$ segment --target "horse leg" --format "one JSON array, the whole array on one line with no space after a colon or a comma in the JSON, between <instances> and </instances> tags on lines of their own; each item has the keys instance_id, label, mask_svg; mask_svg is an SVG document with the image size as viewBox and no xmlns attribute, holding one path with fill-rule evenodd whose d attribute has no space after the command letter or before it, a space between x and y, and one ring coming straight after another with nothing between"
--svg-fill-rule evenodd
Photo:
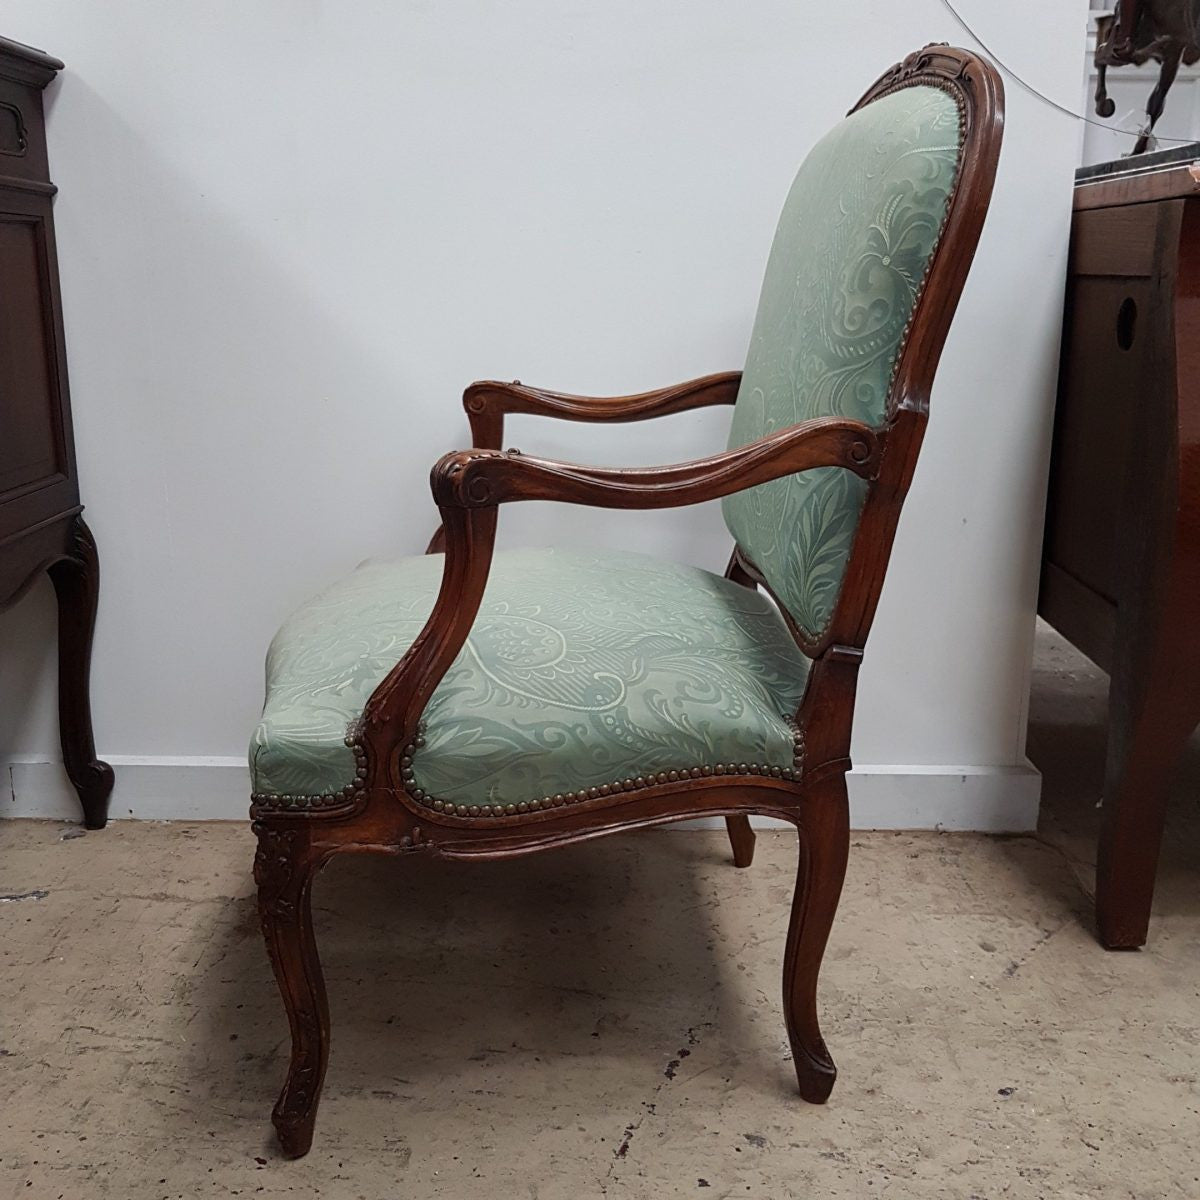
<instances>
[{"instance_id":1,"label":"horse leg","mask_svg":"<svg viewBox=\"0 0 1200 1200\"><path fill-rule=\"evenodd\" d=\"M1114 55L1127 62L1133 56L1135 39L1141 14L1142 0L1118 0L1115 16L1116 26L1113 42Z\"/></svg>"},{"instance_id":2,"label":"horse leg","mask_svg":"<svg viewBox=\"0 0 1200 1200\"><path fill-rule=\"evenodd\" d=\"M1100 64L1097 69L1097 86L1095 96L1095 111L1101 118L1111 118L1115 112L1115 102L1107 95L1106 82L1107 64Z\"/></svg>"},{"instance_id":3,"label":"horse leg","mask_svg":"<svg viewBox=\"0 0 1200 1200\"><path fill-rule=\"evenodd\" d=\"M1200 0L1187 0L1185 18L1187 29L1182 57L1182 62L1188 66L1194 65L1200 58Z\"/></svg>"},{"instance_id":4,"label":"horse leg","mask_svg":"<svg viewBox=\"0 0 1200 1200\"><path fill-rule=\"evenodd\" d=\"M1134 155L1144 153L1148 148L1154 126L1164 110L1166 97L1176 77L1183 52L1183 43L1175 42L1164 54L1158 82L1150 96L1147 105L1147 122L1140 134L1133 150Z\"/></svg>"}]
</instances>

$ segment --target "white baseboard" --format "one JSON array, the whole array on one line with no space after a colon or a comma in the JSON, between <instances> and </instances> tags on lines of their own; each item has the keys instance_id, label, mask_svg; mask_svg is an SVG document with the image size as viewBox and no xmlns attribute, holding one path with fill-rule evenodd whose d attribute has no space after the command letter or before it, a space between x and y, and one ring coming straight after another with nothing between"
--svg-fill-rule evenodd
<instances>
[{"instance_id":1,"label":"white baseboard","mask_svg":"<svg viewBox=\"0 0 1200 1200\"><path fill-rule=\"evenodd\" d=\"M850 776L851 820L855 829L935 829L1005 833L1027 832L1036 830L1041 793L1041 773L1028 761L1016 766L951 766L873 765L854 770Z\"/></svg>"},{"instance_id":2,"label":"white baseboard","mask_svg":"<svg viewBox=\"0 0 1200 1200\"><path fill-rule=\"evenodd\" d=\"M1031 764L1020 766L925 767L906 765L857 767L850 775L851 824L856 829L942 829L951 831L1024 832L1036 828L1042 777ZM169 820L244 820L249 807L249 777L245 761L241 758L109 756L117 778L109 815L116 819ZM78 820L78 802L59 762L9 760L0 767L0 816ZM762 827L776 826L778 822L754 819ZM719 818L694 824L719 824Z\"/></svg>"},{"instance_id":3,"label":"white baseboard","mask_svg":"<svg viewBox=\"0 0 1200 1200\"><path fill-rule=\"evenodd\" d=\"M110 805L111 819L169 820L243 820L248 817L250 784L245 758L205 757L110 756L104 757L114 769L116 781ZM60 762L8 760L3 783L7 791L0 791L0 806L5 816L76 820L80 817L79 803Z\"/></svg>"},{"instance_id":4,"label":"white baseboard","mask_svg":"<svg viewBox=\"0 0 1200 1200\"><path fill-rule=\"evenodd\" d=\"M934 830L1003 833L1031 832L1037 827L1042 775L1031 763L1020 766L989 766L933 767L906 765L857 767L848 775L851 827L856 830ZM752 824L760 828L786 828L786 823L768 818L752 818ZM707 818L691 823L699 827L719 827L722 818Z\"/></svg>"}]
</instances>

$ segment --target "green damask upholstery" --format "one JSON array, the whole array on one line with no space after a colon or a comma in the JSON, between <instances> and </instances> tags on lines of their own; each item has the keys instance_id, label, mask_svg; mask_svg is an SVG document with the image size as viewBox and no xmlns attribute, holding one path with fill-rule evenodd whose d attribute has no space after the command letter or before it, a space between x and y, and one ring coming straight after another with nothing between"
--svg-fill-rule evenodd
<instances>
[{"instance_id":1,"label":"green damask upholstery","mask_svg":"<svg viewBox=\"0 0 1200 1200\"><path fill-rule=\"evenodd\" d=\"M956 177L961 140L957 106L948 93L921 85L881 98L845 119L815 146L802 165L786 201L771 251L728 445L736 447L813 417L843 416L878 425L884 421L888 389L909 318L936 246ZM801 629L814 638L826 629L835 607L868 485L842 468L824 468L774 481L724 499L727 527Z\"/></svg>"},{"instance_id":2,"label":"green damask upholstery","mask_svg":"<svg viewBox=\"0 0 1200 1200\"><path fill-rule=\"evenodd\" d=\"M631 554L526 550L495 555L482 605L468 640L423 713L424 739L413 755L413 787L450 805L502 808L658 773L710 769L726 762L787 771L794 763L795 733L788 720L803 697L809 664L767 598L706 572ZM837 414L880 425L903 337L940 234L956 175L961 139L957 106L947 94L933 87L907 87L846 118L811 151L788 194L769 261L728 444L736 447L810 418ZM267 702L250 750L254 789L259 794L318 796L337 792L354 782L356 761L344 739L374 690L416 637L433 607L443 571L442 555L371 562L300 609L280 630L267 657ZM849 471L826 467L765 484L724 500L725 522L800 629L819 637L834 610L868 485Z\"/></svg>"},{"instance_id":3,"label":"green damask upholstery","mask_svg":"<svg viewBox=\"0 0 1200 1200\"><path fill-rule=\"evenodd\" d=\"M464 649L439 685L424 714L424 743L414 754L415 787L459 805L507 805L659 772L737 763L789 769L793 766L794 736L788 720L803 696L809 666L777 612L764 596L701 570L629 553L525 550L496 554L479 614ZM298 610L281 628L268 652L266 709L250 746L255 793L314 796L338 791L354 781L355 760L343 740L373 691L415 638L433 607L443 571L442 554L369 563Z\"/></svg>"}]
</instances>

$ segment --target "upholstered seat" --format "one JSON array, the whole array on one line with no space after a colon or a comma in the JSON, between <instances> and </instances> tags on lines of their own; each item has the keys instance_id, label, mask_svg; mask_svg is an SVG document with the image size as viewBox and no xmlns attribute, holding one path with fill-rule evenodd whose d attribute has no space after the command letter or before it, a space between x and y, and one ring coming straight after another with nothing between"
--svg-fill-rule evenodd
<instances>
[{"instance_id":1,"label":"upholstered seat","mask_svg":"<svg viewBox=\"0 0 1200 1200\"><path fill-rule=\"evenodd\" d=\"M783 775L793 768L800 741L790 721L803 696L809 664L774 607L763 595L699 569L617 551L582 553L545 548L496 554L471 636L424 711L422 744L413 754L414 783L429 797L456 808L521 811L548 802L568 803L587 788L606 789L660 773L711 772L728 764ZM443 555L369 561L297 611L279 630L268 655L266 705L250 749L255 792L304 798L334 793L354 783L356 763L345 737L375 688L419 633L433 607L443 571Z\"/></svg>"}]
</instances>

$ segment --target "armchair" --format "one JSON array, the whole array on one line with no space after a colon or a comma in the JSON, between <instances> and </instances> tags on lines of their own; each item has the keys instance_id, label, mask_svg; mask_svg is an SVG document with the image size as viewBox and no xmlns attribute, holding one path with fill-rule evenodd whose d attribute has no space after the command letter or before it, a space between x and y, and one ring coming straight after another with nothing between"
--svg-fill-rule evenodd
<instances>
[{"instance_id":1,"label":"armchair","mask_svg":"<svg viewBox=\"0 0 1200 1200\"><path fill-rule=\"evenodd\" d=\"M266 707L250 748L261 924L291 1026L292 1061L272 1118L286 1154L308 1151L329 1050L329 1017L309 906L314 875L334 853L355 851L473 861L513 857L623 830L703 815L726 816L737 866L750 866L754 842L749 815L780 817L798 828L799 866L784 959L784 1011L802 1097L826 1101L837 1074L818 1027L817 980L849 853L846 777L857 674L923 432L934 371L984 221L998 159L1003 107L1001 83L991 66L966 51L931 45L887 72L804 162L788 197L769 261L746 369L636 396L596 399L495 382L474 383L463 396L476 447L446 455L432 468L431 487L442 521L425 556L368 563L300 609L283 625L268 654ZM500 506L542 499L617 509L655 509L720 498L735 543L726 576L623 552L493 551ZM698 461L632 471L589 467L500 451L504 414L518 411L578 421L635 421L715 403L734 405L728 449Z\"/></svg>"}]
</instances>

